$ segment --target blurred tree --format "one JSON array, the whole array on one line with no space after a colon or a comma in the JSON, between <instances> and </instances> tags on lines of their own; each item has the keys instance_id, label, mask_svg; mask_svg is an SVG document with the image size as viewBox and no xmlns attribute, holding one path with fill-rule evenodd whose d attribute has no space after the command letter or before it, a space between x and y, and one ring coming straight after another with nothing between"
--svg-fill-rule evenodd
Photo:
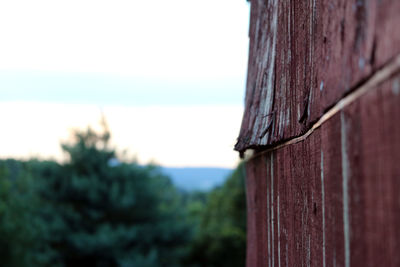
<instances>
[{"instance_id":1,"label":"blurred tree","mask_svg":"<svg viewBox=\"0 0 400 267\"><path fill-rule=\"evenodd\" d=\"M41 177L47 184L40 193L49 203L43 212L44 217L48 218L50 230L49 241L58 254L56 261L62 262L67 266L177 266L189 237L189 226L184 223L179 195L167 177L161 174L159 170L153 166L142 167L134 163L127 163L117 162L115 150L109 147L109 133L106 127L104 132L99 134L89 129L85 132L76 132L74 143L62 145L63 149L69 156L69 162L59 168L55 165L40 166L34 170L36 176Z\"/></svg>"},{"instance_id":2,"label":"blurred tree","mask_svg":"<svg viewBox=\"0 0 400 267\"><path fill-rule=\"evenodd\" d=\"M19 267L30 266L43 266L48 260L46 257L50 256L50 253L44 253L47 249L42 239L44 232L38 212L40 205L40 200L37 196L36 191L37 186L29 173L25 171L25 163L13 160L0 161L0 252L1 266Z\"/></svg>"},{"instance_id":3,"label":"blurred tree","mask_svg":"<svg viewBox=\"0 0 400 267\"><path fill-rule=\"evenodd\" d=\"M52 161L31 160L27 161L7 160L0 160L0 267L93 266L203 266L243 266L245 257L245 235L246 219L244 185L244 171L242 165L229 177L225 184L209 193L203 192L183 192L176 189L168 178L155 166L141 166L134 162L122 162L109 144L110 134L104 122L104 130L100 133L90 130L75 133L75 139L70 143L61 145L69 157L67 162L62 164Z\"/></svg>"},{"instance_id":4,"label":"blurred tree","mask_svg":"<svg viewBox=\"0 0 400 267\"><path fill-rule=\"evenodd\" d=\"M210 194L204 210L201 215L199 228L195 237L191 244L190 254L187 259L187 264L193 266L227 266L231 267L236 266L245 266L246 244L246 206L244 178L244 167L241 163L237 168L222 186L213 190Z\"/></svg>"}]
</instances>

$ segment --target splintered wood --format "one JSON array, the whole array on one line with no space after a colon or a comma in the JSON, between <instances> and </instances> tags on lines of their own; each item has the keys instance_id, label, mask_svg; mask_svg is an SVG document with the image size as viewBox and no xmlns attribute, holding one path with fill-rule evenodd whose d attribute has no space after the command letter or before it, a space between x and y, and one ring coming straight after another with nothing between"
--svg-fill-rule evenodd
<instances>
[{"instance_id":1,"label":"splintered wood","mask_svg":"<svg viewBox=\"0 0 400 267\"><path fill-rule=\"evenodd\" d=\"M400 53L400 0L355 0L315 1L251 0L250 44L248 74L244 116L236 150L241 151L251 148L275 144L302 134L332 106L348 93L353 90Z\"/></svg>"}]
</instances>

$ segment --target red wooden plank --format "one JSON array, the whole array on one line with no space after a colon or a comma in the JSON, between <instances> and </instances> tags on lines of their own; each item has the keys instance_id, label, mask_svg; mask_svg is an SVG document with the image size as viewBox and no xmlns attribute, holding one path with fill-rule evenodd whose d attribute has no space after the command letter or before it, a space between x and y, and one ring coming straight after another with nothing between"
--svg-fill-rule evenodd
<instances>
[{"instance_id":1,"label":"red wooden plank","mask_svg":"<svg viewBox=\"0 0 400 267\"><path fill-rule=\"evenodd\" d=\"M400 126L400 74L363 95L325 122L303 141L286 145L277 149L261 153L249 160L246 165L249 215L247 266L400 266L400 228L400 202L398 198L400 187Z\"/></svg>"},{"instance_id":2,"label":"red wooden plank","mask_svg":"<svg viewBox=\"0 0 400 267\"><path fill-rule=\"evenodd\" d=\"M339 0L303 1L251 0L250 45L248 75L244 117L236 149L242 151L251 148L259 149L267 145L275 144L303 133L330 107L374 72L389 62L400 50L400 0Z\"/></svg>"}]
</instances>

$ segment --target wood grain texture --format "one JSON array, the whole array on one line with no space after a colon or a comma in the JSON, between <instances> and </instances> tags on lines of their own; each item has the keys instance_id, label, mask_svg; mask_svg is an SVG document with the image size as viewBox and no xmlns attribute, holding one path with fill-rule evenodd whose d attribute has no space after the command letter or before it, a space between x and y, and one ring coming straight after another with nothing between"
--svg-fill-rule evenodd
<instances>
[{"instance_id":1,"label":"wood grain texture","mask_svg":"<svg viewBox=\"0 0 400 267\"><path fill-rule=\"evenodd\" d=\"M298 1L266 0L251 0L250 43L245 110L241 129L235 149L242 152L249 148L260 149L300 135L309 129L314 121L319 119L326 109L332 106L345 95L356 88L376 71L392 60L400 51L400 0L318 0Z\"/></svg>"},{"instance_id":2,"label":"wood grain texture","mask_svg":"<svg viewBox=\"0 0 400 267\"><path fill-rule=\"evenodd\" d=\"M303 141L285 146L273 151L259 153L246 163L247 179L248 229L247 266L400 266L400 203L399 199L400 183L400 78L397 74L360 97L331 117Z\"/></svg>"}]
</instances>

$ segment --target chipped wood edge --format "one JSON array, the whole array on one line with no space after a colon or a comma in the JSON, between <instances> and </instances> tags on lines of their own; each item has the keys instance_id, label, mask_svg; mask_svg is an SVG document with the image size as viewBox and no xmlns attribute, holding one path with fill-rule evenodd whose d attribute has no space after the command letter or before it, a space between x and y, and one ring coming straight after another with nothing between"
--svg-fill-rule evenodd
<instances>
[{"instance_id":1,"label":"chipped wood edge","mask_svg":"<svg viewBox=\"0 0 400 267\"><path fill-rule=\"evenodd\" d=\"M400 55L397 55L394 59L372 75L366 82L347 95L337 102L337 103L321 116L319 120L313 124L311 128L304 134L295 138L289 140L260 152L253 149L248 149L244 151L244 161L247 161L257 156L277 150L287 146L301 142L308 138L314 131L322 126L325 122L365 94L366 93L374 89L395 74L400 71Z\"/></svg>"}]
</instances>

